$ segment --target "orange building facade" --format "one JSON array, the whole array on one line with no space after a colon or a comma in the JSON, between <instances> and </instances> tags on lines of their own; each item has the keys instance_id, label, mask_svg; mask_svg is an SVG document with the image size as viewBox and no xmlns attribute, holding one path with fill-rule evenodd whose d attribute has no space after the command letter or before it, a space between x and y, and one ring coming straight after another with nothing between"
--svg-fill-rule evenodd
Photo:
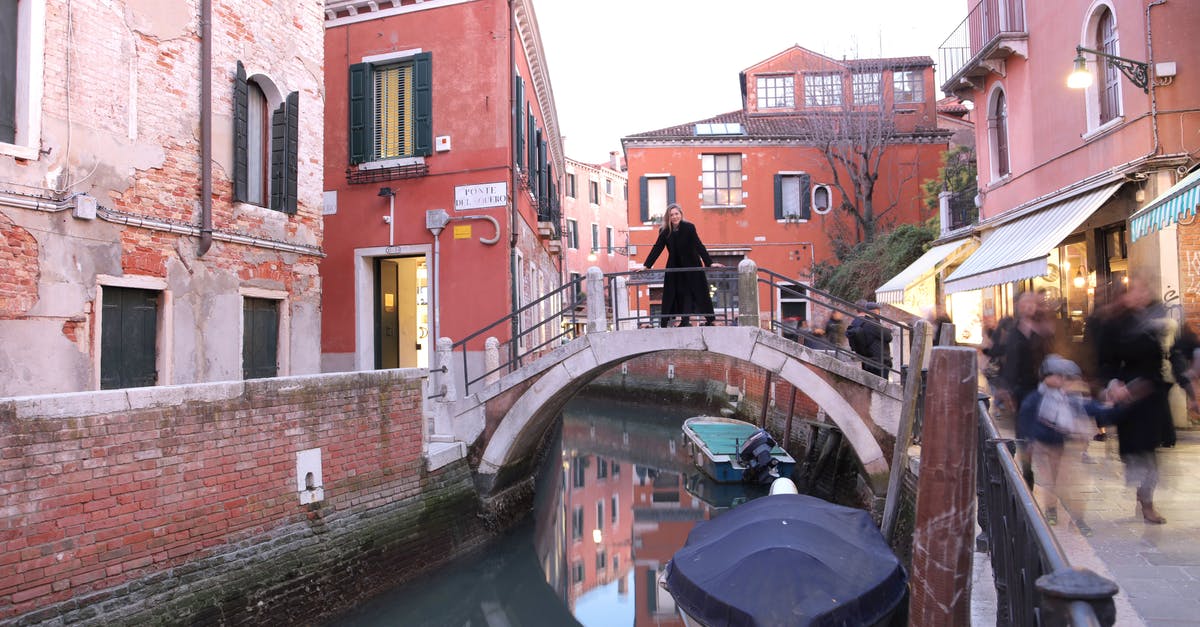
<instances>
[{"instance_id":1,"label":"orange building facade","mask_svg":"<svg viewBox=\"0 0 1200 627\"><path fill-rule=\"evenodd\" d=\"M325 259L319 269L328 289L323 301L322 368L327 371L429 366L437 337L461 338L511 314L561 285L562 273L559 192L564 163L556 113L532 3L526 0L434 0L423 2L326 2L325 43L326 110L325 123ZM506 343L518 328L510 320L487 333ZM482 336L466 349L479 360L485 342Z\"/></svg>"},{"instance_id":2,"label":"orange building facade","mask_svg":"<svg viewBox=\"0 0 1200 627\"><path fill-rule=\"evenodd\" d=\"M1188 63L1200 55L1200 44L1191 33L1200 22L1200 4L1183 2L1148 3L1137 0L1071 0L1053 5L1019 0L969 0L966 20L942 46L940 64L949 77L942 91L972 105L976 126L979 222L969 230L981 245L962 264L944 273L944 291L956 312L972 311L986 325L1011 312L1014 295L1028 289L1043 291L1058 314L1057 350L1069 353L1081 343L1085 318L1133 274L1143 274L1178 319L1200 317L1200 285L1186 263L1200 254L1200 231L1190 220L1152 225L1134 215L1172 201L1160 197L1197 165L1199 146L1195 140L1200 129L1200 83L1186 73ZM1083 89L1070 89L1066 82L1076 56L1092 83Z\"/></svg>"},{"instance_id":3,"label":"orange building facade","mask_svg":"<svg viewBox=\"0 0 1200 627\"><path fill-rule=\"evenodd\" d=\"M879 230L927 219L933 215L923 205L920 183L937 175L941 154L947 149L950 133L938 128L932 59L919 57L837 61L795 46L749 68L740 74L743 108L706 119L622 138L630 178L629 241L639 253L630 260L639 266L655 241L666 205L677 201L716 261L733 268L745 257L801 285L810 283L816 263L834 260L834 237L853 243L863 236L850 214L840 209L844 200L864 208L863 198L857 197L845 166L830 164L820 146L837 136L830 124L860 124L880 151L872 167L878 174L872 200ZM767 293L760 294L762 316L809 317L802 303L785 303ZM631 297L630 306L644 314L657 313L657 288L648 285Z\"/></svg>"}]
</instances>

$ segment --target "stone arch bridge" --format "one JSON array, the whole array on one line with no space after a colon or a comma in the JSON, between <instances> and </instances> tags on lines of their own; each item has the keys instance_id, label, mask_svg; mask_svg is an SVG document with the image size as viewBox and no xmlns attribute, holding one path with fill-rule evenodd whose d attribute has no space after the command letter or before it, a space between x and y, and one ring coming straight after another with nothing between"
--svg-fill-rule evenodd
<instances>
[{"instance_id":1,"label":"stone arch bridge","mask_svg":"<svg viewBox=\"0 0 1200 627\"><path fill-rule=\"evenodd\" d=\"M857 361L846 360L831 351L810 348L758 326L758 311L740 311L739 326L727 326L607 330L598 268L589 273L590 288L588 311L600 311L600 320L589 318L589 332L457 398L452 385L441 384L442 393L431 405L432 420L429 450L456 450L456 458L470 448L477 452L476 480L482 496L493 496L531 475L534 457L545 433L568 401L593 380L626 360L662 351L702 351L727 356L764 369L796 387L812 398L838 428L857 455L877 495L887 490L892 448L899 430L903 396L901 384L864 372ZM739 267L741 289L753 290L742 295L741 303L757 303L757 270L749 260ZM443 338L438 348L443 368L449 364L449 340Z\"/></svg>"}]
</instances>

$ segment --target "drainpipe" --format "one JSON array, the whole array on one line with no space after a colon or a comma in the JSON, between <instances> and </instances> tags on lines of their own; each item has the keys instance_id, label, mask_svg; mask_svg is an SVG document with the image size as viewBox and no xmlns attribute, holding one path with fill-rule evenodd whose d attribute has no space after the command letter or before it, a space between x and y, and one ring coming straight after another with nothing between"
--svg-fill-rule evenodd
<instances>
[{"instance_id":1,"label":"drainpipe","mask_svg":"<svg viewBox=\"0 0 1200 627\"><path fill-rule=\"evenodd\" d=\"M519 307L518 277L519 273L517 251L518 236L517 232L518 216L519 179L517 171L517 160L515 154L517 143L515 117L518 113L515 109L516 105L514 87L517 74L515 48L515 11L514 0L508 0L509 38L509 56L508 65L510 73L508 84L510 107L509 125L511 150L509 151L511 184L509 193L510 207L509 221L510 239L510 288L511 312L515 314ZM517 319L514 315L510 324L511 330L510 355L515 356L518 333Z\"/></svg>"},{"instance_id":2,"label":"drainpipe","mask_svg":"<svg viewBox=\"0 0 1200 627\"><path fill-rule=\"evenodd\" d=\"M201 257L210 249L213 240L212 217L212 114L211 98L212 92L211 76L212 68L211 24L212 0L201 0L200 8L201 46L200 73L201 85L200 93L201 117L200 123L201 197L201 209L200 242L196 256Z\"/></svg>"},{"instance_id":3,"label":"drainpipe","mask_svg":"<svg viewBox=\"0 0 1200 627\"><path fill-rule=\"evenodd\" d=\"M1146 27L1147 63L1148 67L1147 76L1151 105L1151 120L1154 146L1152 150L1146 157L1152 157L1158 154L1160 150L1160 138L1159 134L1156 86L1153 72L1155 59L1153 52L1151 19L1150 12L1153 7L1164 4L1168 0L1157 0L1148 4L1145 9Z\"/></svg>"}]
</instances>

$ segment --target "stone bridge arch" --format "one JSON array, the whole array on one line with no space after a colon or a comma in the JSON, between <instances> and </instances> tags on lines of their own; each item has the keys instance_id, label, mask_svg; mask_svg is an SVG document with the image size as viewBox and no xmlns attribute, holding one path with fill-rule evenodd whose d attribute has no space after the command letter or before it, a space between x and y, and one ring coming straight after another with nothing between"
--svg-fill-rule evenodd
<instances>
[{"instance_id":1,"label":"stone bridge arch","mask_svg":"<svg viewBox=\"0 0 1200 627\"><path fill-rule=\"evenodd\" d=\"M458 441L479 444L483 450L476 469L477 483L483 495L495 494L531 473L530 465L547 429L572 397L595 378L624 361L654 352L687 350L704 351L731 357L764 369L794 385L814 400L840 429L861 462L877 494L886 492L890 452L899 426L901 386L866 373L856 363L844 361L824 351L814 350L756 327L694 327L589 333L560 347L465 398L444 405L445 417Z\"/></svg>"}]
</instances>

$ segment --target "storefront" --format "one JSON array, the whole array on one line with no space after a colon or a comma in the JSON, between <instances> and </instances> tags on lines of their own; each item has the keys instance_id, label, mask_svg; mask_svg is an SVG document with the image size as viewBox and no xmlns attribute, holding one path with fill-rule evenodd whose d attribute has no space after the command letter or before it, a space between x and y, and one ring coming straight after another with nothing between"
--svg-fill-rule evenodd
<instances>
[{"instance_id":1,"label":"storefront","mask_svg":"<svg viewBox=\"0 0 1200 627\"><path fill-rule=\"evenodd\" d=\"M977 240L972 237L962 237L935 244L919 258L876 290L876 301L892 305L915 315L926 316L940 309L947 311L956 325L957 341L967 343L978 343L980 330L979 315L971 313L971 308L964 303L958 306L944 298L942 285L944 280L977 246Z\"/></svg>"}]
</instances>

